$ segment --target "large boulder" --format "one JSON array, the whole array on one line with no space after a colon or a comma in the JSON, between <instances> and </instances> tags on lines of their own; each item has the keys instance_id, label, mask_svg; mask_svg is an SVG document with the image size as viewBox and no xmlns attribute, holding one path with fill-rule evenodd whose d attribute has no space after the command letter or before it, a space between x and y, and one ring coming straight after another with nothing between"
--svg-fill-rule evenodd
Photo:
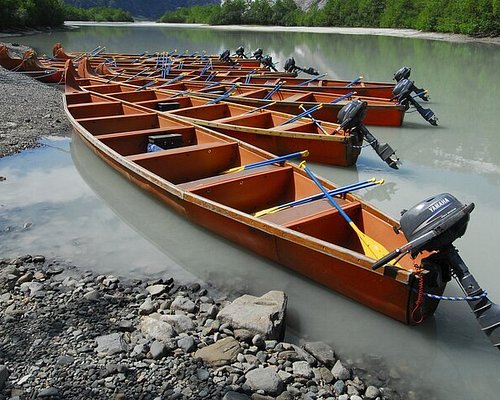
<instances>
[{"instance_id":1,"label":"large boulder","mask_svg":"<svg viewBox=\"0 0 500 400\"><path fill-rule=\"evenodd\" d=\"M285 313L287 302L287 297L285 293L281 291L271 291L260 297L248 295L243 295L224 308L218 313L217 318L223 323L227 323L235 329L245 329L249 331L254 335L259 334L265 339L281 339L284 334L284 325Z\"/></svg>"}]
</instances>

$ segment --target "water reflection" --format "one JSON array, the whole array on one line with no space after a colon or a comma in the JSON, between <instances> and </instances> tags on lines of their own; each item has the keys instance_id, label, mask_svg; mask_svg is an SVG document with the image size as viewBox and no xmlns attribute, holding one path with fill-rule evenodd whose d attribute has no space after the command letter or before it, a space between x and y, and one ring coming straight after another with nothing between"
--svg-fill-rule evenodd
<instances>
[{"instance_id":1,"label":"water reflection","mask_svg":"<svg viewBox=\"0 0 500 400\"><path fill-rule=\"evenodd\" d=\"M6 181L0 182L0 251L1 257L11 257L20 255L27 251L38 254L69 259L81 267L95 269L97 273L127 276L157 277L165 274L178 275L180 281L191 281L195 278L179 267L171 260L126 225L94 194L80 177L74 166L69 153L69 138L57 139L44 140L44 147L24 152L20 154L0 159L0 175L6 177Z\"/></svg>"}]
</instances>

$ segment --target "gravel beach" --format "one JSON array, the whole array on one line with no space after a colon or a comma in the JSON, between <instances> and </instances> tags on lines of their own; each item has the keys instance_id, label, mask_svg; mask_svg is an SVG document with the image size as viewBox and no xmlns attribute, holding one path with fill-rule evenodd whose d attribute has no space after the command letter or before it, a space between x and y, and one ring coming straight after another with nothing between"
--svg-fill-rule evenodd
<instances>
[{"instance_id":1,"label":"gravel beach","mask_svg":"<svg viewBox=\"0 0 500 400\"><path fill-rule=\"evenodd\" d=\"M392 389L392 382L402 382L399 371L389 371L380 359L342 360L329 345L318 342L295 344L283 342L286 310L286 293L270 292L262 297L245 296L237 299L215 298L199 284L181 286L171 276L148 282L139 280L123 281L111 276L99 276L62 261L27 255L4 260L0 253L0 400L49 399L214 399L234 400L337 399L343 400L378 399L420 399L409 385L404 393ZM26 76L9 73L0 67L0 158L36 146L42 136L66 135L72 131L62 108L62 88L41 83Z\"/></svg>"}]
</instances>

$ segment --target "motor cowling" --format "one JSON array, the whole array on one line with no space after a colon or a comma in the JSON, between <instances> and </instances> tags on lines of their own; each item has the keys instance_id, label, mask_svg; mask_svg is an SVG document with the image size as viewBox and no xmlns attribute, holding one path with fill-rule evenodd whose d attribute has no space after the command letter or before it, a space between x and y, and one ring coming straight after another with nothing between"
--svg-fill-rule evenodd
<instances>
[{"instance_id":1,"label":"motor cowling","mask_svg":"<svg viewBox=\"0 0 500 400\"><path fill-rule=\"evenodd\" d=\"M226 50L222 52L219 56L219 58L220 60L225 61L229 59L230 57L230 50L226 49Z\"/></svg>"},{"instance_id":2,"label":"motor cowling","mask_svg":"<svg viewBox=\"0 0 500 400\"><path fill-rule=\"evenodd\" d=\"M292 56L291 58L287 59L284 65L284 69L286 73L287 72L291 73L295 72L296 66L295 60Z\"/></svg>"},{"instance_id":3,"label":"motor cowling","mask_svg":"<svg viewBox=\"0 0 500 400\"><path fill-rule=\"evenodd\" d=\"M245 51L243 47L241 46L236 49L235 53L237 56L237 57L241 58L245 58Z\"/></svg>"},{"instance_id":4,"label":"motor cowling","mask_svg":"<svg viewBox=\"0 0 500 400\"><path fill-rule=\"evenodd\" d=\"M399 103L403 102L410 97L414 87L414 82L408 79L401 79L396 85L393 90L393 98L397 100Z\"/></svg>"},{"instance_id":5,"label":"motor cowling","mask_svg":"<svg viewBox=\"0 0 500 400\"><path fill-rule=\"evenodd\" d=\"M341 109L338 113L337 118L340 125L342 129L348 130L356 127L360 125L364 119L366 115L367 111L367 103L357 99L350 102Z\"/></svg>"},{"instance_id":6,"label":"motor cowling","mask_svg":"<svg viewBox=\"0 0 500 400\"><path fill-rule=\"evenodd\" d=\"M439 250L449 247L455 240L464 235L470 218L470 214L474 208L474 204L464 205L449 193L444 193L430 197L417 204L407 211L403 211L400 221L401 229L409 242L421 237L433 231L434 235L429 235L429 240L421 244L412 250L412 254L424 250L430 251Z\"/></svg>"},{"instance_id":7,"label":"motor cowling","mask_svg":"<svg viewBox=\"0 0 500 400\"><path fill-rule=\"evenodd\" d=\"M409 67L404 66L395 72L393 78L396 82L398 82L404 79L409 79L411 72L411 68Z\"/></svg>"},{"instance_id":8,"label":"motor cowling","mask_svg":"<svg viewBox=\"0 0 500 400\"><path fill-rule=\"evenodd\" d=\"M262 58L263 54L263 50L260 48L256 49L253 53L253 57L258 60L260 60Z\"/></svg>"}]
</instances>

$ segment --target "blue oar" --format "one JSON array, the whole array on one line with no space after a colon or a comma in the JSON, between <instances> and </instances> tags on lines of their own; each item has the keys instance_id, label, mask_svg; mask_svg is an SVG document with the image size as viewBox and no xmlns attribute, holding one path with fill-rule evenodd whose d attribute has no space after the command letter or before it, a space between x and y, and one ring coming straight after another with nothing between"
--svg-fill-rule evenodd
<instances>
[{"instance_id":1,"label":"blue oar","mask_svg":"<svg viewBox=\"0 0 500 400\"><path fill-rule=\"evenodd\" d=\"M328 103L331 104L335 104L341 101L350 97L355 94L357 93L355 92L350 92L346 94L336 99L335 99Z\"/></svg>"},{"instance_id":2,"label":"blue oar","mask_svg":"<svg viewBox=\"0 0 500 400\"><path fill-rule=\"evenodd\" d=\"M259 111L276 104L276 102L273 102L266 104L262 106L248 111L243 114L243 115L248 114L255 113L253 112Z\"/></svg>"},{"instance_id":3,"label":"blue oar","mask_svg":"<svg viewBox=\"0 0 500 400\"><path fill-rule=\"evenodd\" d=\"M159 86L160 88L170 84L172 84L184 78L185 76L186 75L182 73L176 77L166 82Z\"/></svg>"},{"instance_id":4,"label":"blue oar","mask_svg":"<svg viewBox=\"0 0 500 400\"><path fill-rule=\"evenodd\" d=\"M308 114L306 114L313 122L325 135L329 135L329 133L321 126L320 122L313 117L309 111L310 110L306 110L304 106L302 104L298 107L301 108L303 110L308 112Z\"/></svg>"},{"instance_id":5,"label":"blue oar","mask_svg":"<svg viewBox=\"0 0 500 400\"><path fill-rule=\"evenodd\" d=\"M285 155L266 160L242 166L231 168L223 173L231 173L238 172L259 167L276 163L280 163L291 159L308 157L309 153L308 149L303 151L292 153Z\"/></svg>"},{"instance_id":6,"label":"blue oar","mask_svg":"<svg viewBox=\"0 0 500 400\"><path fill-rule=\"evenodd\" d=\"M301 113L278 125L280 126L288 124L296 121L304 117L309 115L314 112L322 108L323 106L323 104L321 103Z\"/></svg>"},{"instance_id":7,"label":"blue oar","mask_svg":"<svg viewBox=\"0 0 500 400\"><path fill-rule=\"evenodd\" d=\"M277 93L286 82L284 82L286 81L278 83L274 88L273 87L270 91L263 99L266 100L270 99L275 93Z\"/></svg>"},{"instance_id":8,"label":"blue oar","mask_svg":"<svg viewBox=\"0 0 500 400\"><path fill-rule=\"evenodd\" d=\"M215 104L229 97L233 91L239 87L240 83L237 83L232 86L223 94L217 98L210 101L206 104Z\"/></svg>"},{"instance_id":9,"label":"blue oar","mask_svg":"<svg viewBox=\"0 0 500 400\"><path fill-rule=\"evenodd\" d=\"M359 77L353 80L344 87L347 88L348 88L355 84L359 82L363 79L363 76L359 76Z\"/></svg>"},{"instance_id":10,"label":"blue oar","mask_svg":"<svg viewBox=\"0 0 500 400\"><path fill-rule=\"evenodd\" d=\"M252 75L256 73L256 72L257 71L253 70L251 71L246 75L245 80L245 84L249 84L251 79Z\"/></svg>"},{"instance_id":11,"label":"blue oar","mask_svg":"<svg viewBox=\"0 0 500 400\"><path fill-rule=\"evenodd\" d=\"M281 205L262 210L253 214L255 217L259 217L277 212L289 208L324 198L325 197L324 193L320 193L315 195L309 196L305 198L282 204ZM348 193L353 191L371 187L377 185L385 183L383 179L377 180L374 177L369 180L355 183L334 189L327 192L332 196Z\"/></svg>"},{"instance_id":12,"label":"blue oar","mask_svg":"<svg viewBox=\"0 0 500 400\"><path fill-rule=\"evenodd\" d=\"M319 75L317 76L301 83L296 86L303 86L308 84L314 81L321 79L327 75L327 73L323 73L325 74Z\"/></svg>"},{"instance_id":13,"label":"blue oar","mask_svg":"<svg viewBox=\"0 0 500 400\"><path fill-rule=\"evenodd\" d=\"M147 88L151 86L152 86L157 83L157 82L156 78L155 80L151 81L140 87L135 90L135 91L139 91Z\"/></svg>"},{"instance_id":14,"label":"blue oar","mask_svg":"<svg viewBox=\"0 0 500 400\"><path fill-rule=\"evenodd\" d=\"M129 78L125 79L125 82L131 81L130 80L135 78L142 74L143 74L151 69L151 67L147 67L149 68L143 69L143 70L138 72L137 74L133 75Z\"/></svg>"},{"instance_id":15,"label":"blue oar","mask_svg":"<svg viewBox=\"0 0 500 400\"><path fill-rule=\"evenodd\" d=\"M385 256L389 253L382 245L364 233L358 228L347 214L331 195L328 192L310 169L306 165L304 160L299 165L314 182L323 193L330 203L330 204L336 208L339 213L356 233L360 241L365 254L373 259L377 260Z\"/></svg>"}]
</instances>

